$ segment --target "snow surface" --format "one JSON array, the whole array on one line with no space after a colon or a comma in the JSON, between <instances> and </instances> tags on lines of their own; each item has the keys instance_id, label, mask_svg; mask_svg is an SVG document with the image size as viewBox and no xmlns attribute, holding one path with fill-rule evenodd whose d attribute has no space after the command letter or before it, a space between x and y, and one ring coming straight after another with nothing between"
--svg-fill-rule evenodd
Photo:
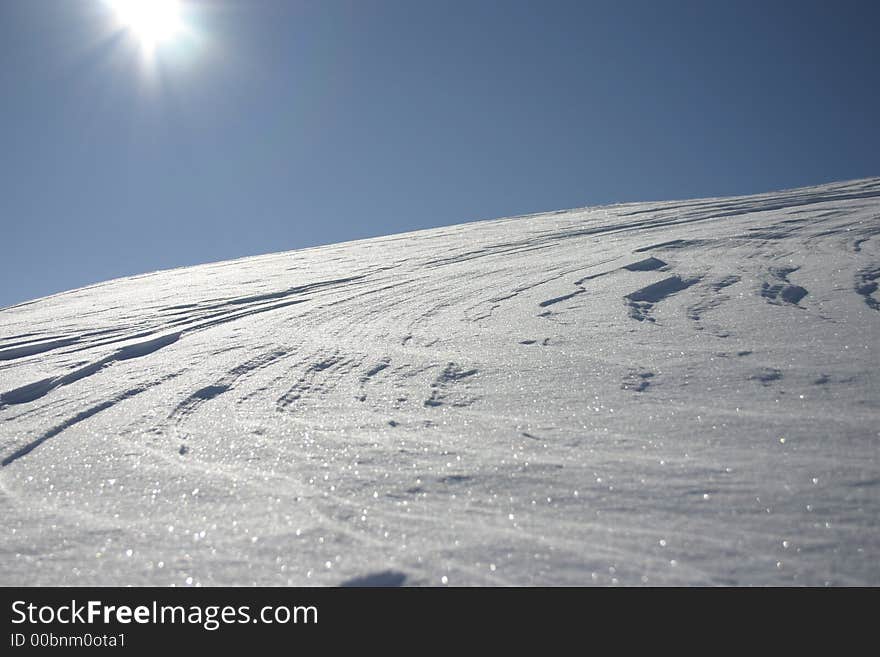
<instances>
[{"instance_id":1,"label":"snow surface","mask_svg":"<svg viewBox=\"0 0 880 657\"><path fill-rule=\"evenodd\" d=\"M0 584L266 585L407 584L448 585L717 584L880 585L880 238L880 178L737 198L618 205L502 219L130 277L0 310Z\"/></svg>"}]
</instances>

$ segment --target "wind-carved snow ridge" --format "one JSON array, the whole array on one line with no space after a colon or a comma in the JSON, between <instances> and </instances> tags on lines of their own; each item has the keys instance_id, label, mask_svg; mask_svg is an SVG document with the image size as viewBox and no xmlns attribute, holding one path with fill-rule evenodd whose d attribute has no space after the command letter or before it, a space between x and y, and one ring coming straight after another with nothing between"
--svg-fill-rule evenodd
<instances>
[{"instance_id":1,"label":"wind-carved snow ridge","mask_svg":"<svg viewBox=\"0 0 880 657\"><path fill-rule=\"evenodd\" d=\"M792 285L787 277L797 270L797 267L772 267L769 272L773 281L766 281L762 283L761 295L766 298L771 303L779 303L783 302L793 305L797 305L808 293L805 288L797 285Z\"/></svg>"},{"instance_id":2,"label":"wind-carved snow ridge","mask_svg":"<svg viewBox=\"0 0 880 657\"><path fill-rule=\"evenodd\" d=\"M149 340L133 343L119 349L110 355L61 375L44 379L12 390L0 395L0 410L4 405L19 404L31 402L44 396L56 388L70 384L95 374L113 362L146 356L178 340L180 333L176 332Z\"/></svg>"},{"instance_id":3,"label":"wind-carved snow ridge","mask_svg":"<svg viewBox=\"0 0 880 657\"><path fill-rule=\"evenodd\" d=\"M880 366L880 178L742 197L618 205L515 217L118 279L0 310L0 503L5 521L0 541L0 584L303 585L350 586L628 584L880 584Z\"/></svg>"},{"instance_id":4,"label":"wind-carved snow ridge","mask_svg":"<svg viewBox=\"0 0 880 657\"><path fill-rule=\"evenodd\" d=\"M652 284L628 294L625 298L629 309L630 317L639 321L647 320L653 322L654 318L649 315L655 304L676 293L684 290L698 282L699 278L684 279L675 275Z\"/></svg>"},{"instance_id":5,"label":"wind-carved snow ridge","mask_svg":"<svg viewBox=\"0 0 880 657\"><path fill-rule=\"evenodd\" d=\"M877 280L880 279L880 265L869 267L857 272L856 279L855 291L863 297L866 304L871 308L875 310L880 310L880 301L875 295L878 289L878 285Z\"/></svg>"}]
</instances>

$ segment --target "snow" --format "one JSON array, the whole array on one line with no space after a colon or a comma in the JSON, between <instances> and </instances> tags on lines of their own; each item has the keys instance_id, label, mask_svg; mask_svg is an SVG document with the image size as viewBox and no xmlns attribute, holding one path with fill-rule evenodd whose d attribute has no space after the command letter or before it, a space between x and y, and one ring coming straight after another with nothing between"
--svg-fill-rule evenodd
<instances>
[{"instance_id":1,"label":"snow","mask_svg":"<svg viewBox=\"0 0 880 657\"><path fill-rule=\"evenodd\" d=\"M880 177L747 197L617 205L508 218L130 277L0 310L0 585L444 585L691 585L880 585L880 292Z\"/></svg>"}]
</instances>

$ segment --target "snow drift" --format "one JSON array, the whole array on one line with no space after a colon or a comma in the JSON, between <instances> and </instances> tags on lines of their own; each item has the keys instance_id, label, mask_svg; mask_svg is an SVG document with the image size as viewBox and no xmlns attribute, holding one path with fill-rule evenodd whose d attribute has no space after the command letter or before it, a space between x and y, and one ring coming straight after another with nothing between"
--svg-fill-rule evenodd
<instances>
[{"instance_id":1,"label":"snow drift","mask_svg":"<svg viewBox=\"0 0 880 657\"><path fill-rule=\"evenodd\" d=\"M445 585L690 584L880 584L880 240L880 178L744 197L616 205L488 221L119 279L0 310L0 584L268 585L407 584Z\"/></svg>"}]
</instances>

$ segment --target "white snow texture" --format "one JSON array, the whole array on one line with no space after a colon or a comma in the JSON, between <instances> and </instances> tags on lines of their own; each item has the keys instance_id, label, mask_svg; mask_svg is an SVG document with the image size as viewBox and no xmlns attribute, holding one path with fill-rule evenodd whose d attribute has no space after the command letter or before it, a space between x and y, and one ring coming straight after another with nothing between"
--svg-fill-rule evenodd
<instances>
[{"instance_id":1,"label":"white snow texture","mask_svg":"<svg viewBox=\"0 0 880 657\"><path fill-rule=\"evenodd\" d=\"M880 238L880 177L747 197L615 205L487 221L118 279L0 310L0 585L341 585L880 585Z\"/></svg>"}]
</instances>

